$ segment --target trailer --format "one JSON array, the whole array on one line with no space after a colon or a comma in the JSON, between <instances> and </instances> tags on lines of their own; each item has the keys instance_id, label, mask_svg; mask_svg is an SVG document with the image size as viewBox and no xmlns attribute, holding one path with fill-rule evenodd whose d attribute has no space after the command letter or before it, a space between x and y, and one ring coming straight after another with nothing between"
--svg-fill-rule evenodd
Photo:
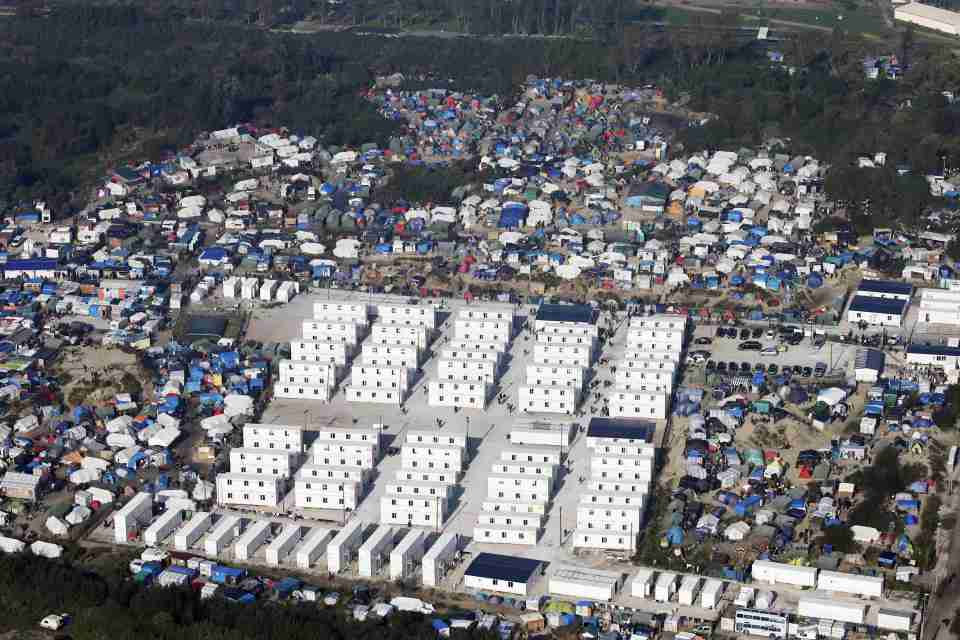
<instances>
[{"instance_id":1,"label":"trailer","mask_svg":"<svg viewBox=\"0 0 960 640\"><path fill-rule=\"evenodd\" d=\"M171 566L160 573L157 579L157 585L161 587L173 587L171 586L182 587L188 585L196 575L196 572L187 568L178 566Z\"/></svg>"},{"instance_id":2,"label":"trailer","mask_svg":"<svg viewBox=\"0 0 960 640\"><path fill-rule=\"evenodd\" d=\"M877 628L903 632L908 632L912 629L913 612L909 611L900 611L882 608L878 610L877 619Z\"/></svg>"},{"instance_id":3,"label":"trailer","mask_svg":"<svg viewBox=\"0 0 960 640\"><path fill-rule=\"evenodd\" d=\"M420 529L411 529L401 540L390 553L390 580L404 580L412 576L417 567L421 562L425 551L426 533Z\"/></svg>"},{"instance_id":4,"label":"trailer","mask_svg":"<svg viewBox=\"0 0 960 640\"><path fill-rule=\"evenodd\" d=\"M336 531L322 527L318 527L311 530L303 539L301 543L294 551L298 568L305 569L309 569L326 551L329 543L334 536Z\"/></svg>"},{"instance_id":5,"label":"trailer","mask_svg":"<svg viewBox=\"0 0 960 640\"><path fill-rule=\"evenodd\" d=\"M655 601L662 603L671 601L677 589L677 585L679 577L676 573L670 572L662 572L659 576L655 585Z\"/></svg>"},{"instance_id":6,"label":"trailer","mask_svg":"<svg viewBox=\"0 0 960 640\"><path fill-rule=\"evenodd\" d=\"M364 524L358 520L353 520L343 527L328 545L327 550L327 560L329 572L335 574L345 569L356 555L363 541Z\"/></svg>"},{"instance_id":7,"label":"trailer","mask_svg":"<svg viewBox=\"0 0 960 640\"><path fill-rule=\"evenodd\" d=\"M180 551L187 551L205 532L209 530L213 522L211 513L201 511L194 514L181 528L176 531L174 538L174 544L176 549Z\"/></svg>"},{"instance_id":8,"label":"trailer","mask_svg":"<svg viewBox=\"0 0 960 640\"><path fill-rule=\"evenodd\" d=\"M812 588L817 586L818 569L814 567L806 567L764 560L757 560L752 563L751 572L754 580L771 585L778 584L787 584L800 587L808 587Z\"/></svg>"},{"instance_id":9,"label":"trailer","mask_svg":"<svg viewBox=\"0 0 960 640\"><path fill-rule=\"evenodd\" d=\"M878 598L882 597L884 581L882 576L871 576L824 570L819 572L817 583L817 590L844 593L866 597L873 597Z\"/></svg>"},{"instance_id":10,"label":"trailer","mask_svg":"<svg viewBox=\"0 0 960 640\"><path fill-rule=\"evenodd\" d=\"M271 521L261 520L253 522L234 544L234 555L237 560L244 561L251 559L256 552L264 543L271 533L272 525Z\"/></svg>"},{"instance_id":11,"label":"trailer","mask_svg":"<svg viewBox=\"0 0 960 640\"><path fill-rule=\"evenodd\" d=\"M531 422L513 428L510 432L509 437L511 445L531 445L540 446L569 447L572 441L574 428L572 423L558 422Z\"/></svg>"},{"instance_id":12,"label":"trailer","mask_svg":"<svg viewBox=\"0 0 960 640\"><path fill-rule=\"evenodd\" d=\"M266 550L266 561L269 566L279 566L280 562L289 554L301 539L301 530L299 525L293 524L289 524L284 526L281 532L268 546Z\"/></svg>"},{"instance_id":13,"label":"trailer","mask_svg":"<svg viewBox=\"0 0 960 640\"><path fill-rule=\"evenodd\" d=\"M725 587L725 583L720 580L711 578L707 580L702 589L700 595L700 606L705 609L715 609L719 604L722 598Z\"/></svg>"},{"instance_id":14,"label":"trailer","mask_svg":"<svg viewBox=\"0 0 960 640\"><path fill-rule=\"evenodd\" d=\"M460 536L457 532L447 531L440 536L423 557L422 565L423 585L429 587L438 587L448 570L454 566L461 547L461 541Z\"/></svg>"},{"instance_id":15,"label":"trailer","mask_svg":"<svg viewBox=\"0 0 960 640\"><path fill-rule=\"evenodd\" d=\"M146 530L143 535L144 543L149 546L156 546L162 542L182 524L186 513L181 509L169 509L158 517Z\"/></svg>"},{"instance_id":16,"label":"trailer","mask_svg":"<svg viewBox=\"0 0 960 640\"><path fill-rule=\"evenodd\" d=\"M394 544L395 533L391 526L379 526L360 548L358 554L358 572L361 577L374 577L379 575L382 571L385 559L388 559Z\"/></svg>"},{"instance_id":17,"label":"trailer","mask_svg":"<svg viewBox=\"0 0 960 640\"><path fill-rule=\"evenodd\" d=\"M141 527L149 523L152 516L153 504L153 494L142 492L137 494L120 509L113 517L115 543L120 544L125 544L134 536Z\"/></svg>"},{"instance_id":18,"label":"trailer","mask_svg":"<svg viewBox=\"0 0 960 640\"><path fill-rule=\"evenodd\" d=\"M624 574L618 572L569 566L560 566L554 570L548 581L548 590L551 595L562 596L604 602L612 601L620 591L624 580Z\"/></svg>"},{"instance_id":19,"label":"trailer","mask_svg":"<svg viewBox=\"0 0 960 640\"><path fill-rule=\"evenodd\" d=\"M638 598L647 599L651 597L654 585L654 570L641 567L634 576L631 582L631 596Z\"/></svg>"},{"instance_id":20,"label":"trailer","mask_svg":"<svg viewBox=\"0 0 960 640\"><path fill-rule=\"evenodd\" d=\"M687 575L683 577L679 590L678 599L679 604L689 606L693 606L701 587L702 580L699 576L691 575Z\"/></svg>"},{"instance_id":21,"label":"trailer","mask_svg":"<svg viewBox=\"0 0 960 640\"><path fill-rule=\"evenodd\" d=\"M241 528L241 520L238 516L226 515L219 519L207 536L204 541L204 552L210 556L219 556L226 546L239 535Z\"/></svg>"},{"instance_id":22,"label":"trailer","mask_svg":"<svg viewBox=\"0 0 960 640\"><path fill-rule=\"evenodd\" d=\"M259 292L260 300L266 302L270 302L274 296L278 285L277 281L268 279L263 282Z\"/></svg>"},{"instance_id":23,"label":"trailer","mask_svg":"<svg viewBox=\"0 0 960 640\"><path fill-rule=\"evenodd\" d=\"M798 602L797 613L803 617L842 622L859 625L865 621L866 605L819 598L801 597Z\"/></svg>"}]
</instances>

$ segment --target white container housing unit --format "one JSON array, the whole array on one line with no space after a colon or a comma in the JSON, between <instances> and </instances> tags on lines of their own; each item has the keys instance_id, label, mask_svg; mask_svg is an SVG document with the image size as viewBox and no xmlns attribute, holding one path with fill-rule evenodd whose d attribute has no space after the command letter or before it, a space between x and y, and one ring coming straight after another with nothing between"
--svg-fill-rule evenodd
<instances>
[{"instance_id":1,"label":"white container housing unit","mask_svg":"<svg viewBox=\"0 0 960 640\"><path fill-rule=\"evenodd\" d=\"M554 465L558 465L562 462L559 448L545 447L510 447L500 451L500 460L506 462L517 462L532 463Z\"/></svg>"},{"instance_id":2,"label":"white container housing unit","mask_svg":"<svg viewBox=\"0 0 960 640\"><path fill-rule=\"evenodd\" d=\"M303 320L301 327L302 341L331 342L344 343L355 346L361 341L365 327L354 322L328 322L312 320Z\"/></svg>"},{"instance_id":3,"label":"white container housing unit","mask_svg":"<svg viewBox=\"0 0 960 640\"><path fill-rule=\"evenodd\" d=\"M652 598L655 582L655 573L652 569L644 568L640 568L631 581L631 595L636 598L647 599Z\"/></svg>"},{"instance_id":4,"label":"white container housing unit","mask_svg":"<svg viewBox=\"0 0 960 640\"><path fill-rule=\"evenodd\" d=\"M864 623L867 605L827 599L822 597L813 597L801 596L798 601L797 612L799 616L816 619L836 621L859 625Z\"/></svg>"},{"instance_id":5,"label":"white container housing unit","mask_svg":"<svg viewBox=\"0 0 960 640\"><path fill-rule=\"evenodd\" d=\"M941 289L925 288L920 290L920 297L918 321L921 323L960 326L960 291Z\"/></svg>"},{"instance_id":6,"label":"white container housing unit","mask_svg":"<svg viewBox=\"0 0 960 640\"><path fill-rule=\"evenodd\" d=\"M468 306L460 309L457 316L458 319L467 320L489 321L504 322L512 325L515 320L515 310L511 307L478 307Z\"/></svg>"},{"instance_id":7,"label":"white container housing unit","mask_svg":"<svg viewBox=\"0 0 960 640\"><path fill-rule=\"evenodd\" d=\"M817 589L821 591L844 593L865 597L874 598L882 598L884 581L882 576L871 576L847 573L836 571L820 570L817 581Z\"/></svg>"},{"instance_id":8,"label":"white container housing unit","mask_svg":"<svg viewBox=\"0 0 960 640\"><path fill-rule=\"evenodd\" d=\"M596 321L596 311L589 305L542 304L538 309L534 321L534 329L536 334L548 333L561 334L586 333L597 337L599 330Z\"/></svg>"},{"instance_id":9,"label":"white container housing unit","mask_svg":"<svg viewBox=\"0 0 960 640\"><path fill-rule=\"evenodd\" d=\"M387 566L391 552L394 546L395 532L391 526L379 526L363 544L358 551L358 573L360 577L372 578L380 575Z\"/></svg>"},{"instance_id":10,"label":"white container housing unit","mask_svg":"<svg viewBox=\"0 0 960 640\"><path fill-rule=\"evenodd\" d=\"M192 547L210 528L213 524L213 518L212 514L208 512L198 511L181 527L176 532L174 536L174 545L177 550L182 551L186 551Z\"/></svg>"},{"instance_id":11,"label":"white container housing unit","mask_svg":"<svg viewBox=\"0 0 960 640\"><path fill-rule=\"evenodd\" d=\"M339 573L347 567L356 556L359 549L363 542L364 524L360 521L355 519L348 522L329 543L327 549L327 556L328 572L335 574Z\"/></svg>"},{"instance_id":12,"label":"white container housing unit","mask_svg":"<svg viewBox=\"0 0 960 640\"><path fill-rule=\"evenodd\" d=\"M322 466L349 466L370 469L374 467L379 458L379 448L375 442L364 442L358 441L353 443L317 440L312 446L309 455L312 464Z\"/></svg>"},{"instance_id":13,"label":"white container housing unit","mask_svg":"<svg viewBox=\"0 0 960 640\"><path fill-rule=\"evenodd\" d=\"M491 359L440 359L438 363L438 379L442 381L461 382L478 382L492 384L498 379L497 363Z\"/></svg>"},{"instance_id":14,"label":"white container housing unit","mask_svg":"<svg viewBox=\"0 0 960 640\"><path fill-rule=\"evenodd\" d=\"M259 293L260 300L264 302L269 302L273 300L280 284L276 280L268 279L262 283Z\"/></svg>"},{"instance_id":15,"label":"white container housing unit","mask_svg":"<svg viewBox=\"0 0 960 640\"><path fill-rule=\"evenodd\" d=\"M325 554L328 544L335 535L335 531L324 527L317 527L312 529L308 532L294 552L297 567L301 569L308 569L315 565L317 560Z\"/></svg>"},{"instance_id":16,"label":"white container housing unit","mask_svg":"<svg viewBox=\"0 0 960 640\"><path fill-rule=\"evenodd\" d=\"M271 541L266 548L266 561L269 566L279 566L282 561L289 555L300 541L302 532L300 526L295 524L286 524L278 536Z\"/></svg>"},{"instance_id":17,"label":"white container housing unit","mask_svg":"<svg viewBox=\"0 0 960 640\"><path fill-rule=\"evenodd\" d=\"M478 409L482 409L486 407L488 397L491 393L492 385L486 382L479 381L461 382L454 382L447 380L433 380L428 383L428 405L434 407L456 407Z\"/></svg>"},{"instance_id":18,"label":"white container housing unit","mask_svg":"<svg viewBox=\"0 0 960 640\"><path fill-rule=\"evenodd\" d=\"M367 343L384 346L409 346L424 350L430 345L431 330L423 326L377 322L371 326L371 333Z\"/></svg>"},{"instance_id":19,"label":"white container housing unit","mask_svg":"<svg viewBox=\"0 0 960 640\"><path fill-rule=\"evenodd\" d=\"M715 609L720 604L723 594L725 586L724 582L717 579L712 578L707 579L700 593L700 607L706 609Z\"/></svg>"},{"instance_id":20,"label":"white container housing unit","mask_svg":"<svg viewBox=\"0 0 960 640\"><path fill-rule=\"evenodd\" d=\"M553 413L567 415L571 415L576 411L580 397L580 389L575 387L540 386L520 385L518 392L518 408L525 413Z\"/></svg>"},{"instance_id":21,"label":"white container housing unit","mask_svg":"<svg viewBox=\"0 0 960 640\"><path fill-rule=\"evenodd\" d=\"M594 352L593 348L588 345L575 345L547 344L538 342L534 346L534 364L545 366L570 366L588 368L592 365Z\"/></svg>"},{"instance_id":22,"label":"white container housing unit","mask_svg":"<svg viewBox=\"0 0 960 640\"><path fill-rule=\"evenodd\" d=\"M630 417L663 420L667 417L670 403L671 391L663 387L655 388L650 391L636 391L621 387L615 389L608 395L609 407L609 416L614 417Z\"/></svg>"},{"instance_id":23,"label":"white container housing unit","mask_svg":"<svg viewBox=\"0 0 960 640\"><path fill-rule=\"evenodd\" d=\"M125 544L145 526L149 524L152 519L153 511L153 495L145 492L138 493L119 509L113 517L114 529L114 539L117 544Z\"/></svg>"},{"instance_id":24,"label":"white container housing unit","mask_svg":"<svg viewBox=\"0 0 960 640\"><path fill-rule=\"evenodd\" d=\"M387 345L382 345L369 342L365 342L361 348L361 360L364 366L375 367L405 367L409 369L415 369L420 365L421 351L417 346Z\"/></svg>"},{"instance_id":25,"label":"white container housing unit","mask_svg":"<svg viewBox=\"0 0 960 640\"><path fill-rule=\"evenodd\" d=\"M571 446L574 433L573 423L565 422L548 422L540 420L521 420L516 421L516 425L510 430L509 441L511 445L528 445L558 447L558 450L567 449Z\"/></svg>"},{"instance_id":26,"label":"white container housing unit","mask_svg":"<svg viewBox=\"0 0 960 640\"><path fill-rule=\"evenodd\" d=\"M764 560L755 560L752 565L751 572L754 581L770 585L785 584L801 587L816 588L818 569L814 567L806 567Z\"/></svg>"},{"instance_id":27,"label":"white container housing unit","mask_svg":"<svg viewBox=\"0 0 960 640\"><path fill-rule=\"evenodd\" d=\"M670 572L664 572L659 575L655 584L655 589L654 594L656 602L665 603L671 601L677 591L679 578L677 574Z\"/></svg>"},{"instance_id":28,"label":"white container housing unit","mask_svg":"<svg viewBox=\"0 0 960 640\"><path fill-rule=\"evenodd\" d=\"M513 322L458 319L453 323L456 340L475 342L491 342L500 343L505 346L509 344L513 336Z\"/></svg>"},{"instance_id":29,"label":"white container housing unit","mask_svg":"<svg viewBox=\"0 0 960 640\"><path fill-rule=\"evenodd\" d=\"M335 341L329 340L294 340L290 342L291 352L291 360L302 362L306 361L331 364L341 367L346 366L354 352L354 346L341 341Z\"/></svg>"},{"instance_id":30,"label":"white container housing unit","mask_svg":"<svg viewBox=\"0 0 960 640\"><path fill-rule=\"evenodd\" d=\"M494 363L495 370L499 371L503 358L504 351L500 350L495 351L481 348L472 349L459 349L448 346L440 349L440 361L489 361Z\"/></svg>"},{"instance_id":31,"label":"white container housing unit","mask_svg":"<svg viewBox=\"0 0 960 640\"><path fill-rule=\"evenodd\" d=\"M526 381L531 386L557 386L582 390L584 385L586 369L582 367L564 367L529 364L526 368Z\"/></svg>"},{"instance_id":32,"label":"white container housing unit","mask_svg":"<svg viewBox=\"0 0 960 640\"><path fill-rule=\"evenodd\" d=\"M393 485L394 492L380 498L380 523L407 526L438 527L444 523L449 513L449 500L443 496L420 493L412 493L410 486Z\"/></svg>"},{"instance_id":33,"label":"white container housing unit","mask_svg":"<svg viewBox=\"0 0 960 640\"><path fill-rule=\"evenodd\" d=\"M699 595L702 583L702 577L694 575L685 575L682 579L678 593L678 604L688 606L694 606L697 596Z\"/></svg>"},{"instance_id":34,"label":"white container housing unit","mask_svg":"<svg viewBox=\"0 0 960 640\"><path fill-rule=\"evenodd\" d=\"M217 474L216 485L217 504L221 506L235 505L259 507L277 508L282 498L284 482L282 478L273 476L229 472Z\"/></svg>"},{"instance_id":35,"label":"white container housing unit","mask_svg":"<svg viewBox=\"0 0 960 640\"><path fill-rule=\"evenodd\" d=\"M171 508L156 518L144 532L143 537L144 544L148 546L156 546L166 540L184 521L186 513L183 509L177 508Z\"/></svg>"},{"instance_id":36,"label":"white container housing unit","mask_svg":"<svg viewBox=\"0 0 960 640\"><path fill-rule=\"evenodd\" d=\"M236 299L240 292L240 279L236 277L229 277L224 279L222 286L222 294L225 299Z\"/></svg>"},{"instance_id":37,"label":"white container housing unit","mask_svg":"<svg viewBox=\"0 0 960 640\"><path fill-rule=\"evenodd\" d=\"M464 352L478 354L487 354L488 357L494 357L501 360L507 346L499 342L486 341L464 340L455 338L444 343L444 347L440 352L442 357L447 353Z\"/></svg>"},{"instance_id":38,"label":"white container housing unit","mask_svg":"<svg viewBox=\"0 0 960 640\"><path fill-rule=\"evenodd\" d=\"M435 329L437 325L437 307L430 304L379 304L375 306L377 319L381 322L387 322L397 324L420 326L430 329Z\"/></svg>"},{"instance_id":39,"label":"white container housing unit","mask_svg":"<svg viewBox=\"0 0 960 640\"><path fill-rule=\"evenodd\" d=\"M345 393L347 400L351 402L364 402L388 404L400 406L405 398L409 382L409 370L404 367L369 367L361 365L353 365L352 370L350 384L346 386Z\"/></svg>"},{"instance_id":40,"label":"white container housing unit","mask_svg":"<svg viewBox=\"0 0 960 640\"><path fill-rule=\"evenodd\" d=\"M361 501L363 493L363 486L357 480L344 480L314 479L307 475L303 475L303 468L294 480L294 504L297 509L305 509L355 510Z\"/></svg>"},{"instance_id":41,"label":"white container housing unit","mask_svg":"<svg viewBox=\"0 0 960 640\"><path fill-rule=\"evenodd\" d=\"M313 319L318 321L327 322L352 322L358 325L367 325L369 322L367 305L363 303L325 302L315 302L313 306Z\"/></svg>"},{"instance_id":42,"label":"white container housing unit","mask_svg":"<svg viewBox=\"0 0 960 640\"><path fill-rule=\"evenodd\" d=\"M204 539L203 544L204 552L210 556L217 556L239 535L242 524L241 520L238 516L228 515L223 515L216 523Z\"/></svg>"},{"instance_id":43,"label":"white container housing unit","mask_svg":"<svg viewBox=\"0 0 960 640\"><path fill-rule=\"evenodd\" d=\"M377 455L379 457L382 445L381 440L381 428L377 426L369 427L325 427L316 433L316 442L359 443L367 444L370 443L374 444Z\"/></svg>"},{"instance_id":44,"label":"white container housing unit","mask_svg":"<svg viewBox=\"0 0 960 640\"><path fill-rule=\"evenodd\" d=\"M561 566L554 569L548 581L548 590L551 595L604 602L608 602L614 600L620 592L624 582L624 574L619 572L569 566Z\"/></svg>"},{"instance_id":45,"label":"white container housing unit","mask_svg":"<svg viewBox=\"0 0 960 640\"><path fill-rule=\"evenodd\" d=\"M282 425L249 423L243 426L243 447L255 449L277 449L296 452L303 452L303 427L295 425Z\"/></svg>"},{"instance_id":46,"label":"white container housing unit","mask_svg":"<svg viewBox=\"0 0 960 640\"><path fill-rule=\"evenodd\" d=\"M234 556L237 561L246 561L250 560L271 535L273 524L268 520L254 520L240 536L233 545Z\"/></svg>"},{"instance_id":47,"label":"white container housing unit","mask_svg":"<svg viewBox=\"0 0 960 640\"><path fill-rule=\"evenodd\" d=\"M449 433L430 430L407 429L405 433L405 442L411 444L431 444L460 447L465 448L467 444L467 439L466 434Z\"/></svg>"},{"instance_id":48,"label":"white container housing unit","mask_svg":"<svg viewBox=\"0 0 960 640\"><path fill-rule=\"evenodd\" d=\"M464 459L464 452L463 447L457 445L439 444L421 444L408 442L401 446L401 459L404 468L415 470L441 470L457 472L462 472Z\"/></svg>"},{"instance_id":49,"label":"white container housing unit","mask_svg":"<svg viewBox=\"0 0 960 640\"><path fill-rule=\"evenodd\" d=\"M274 384L274 396L279 398L296 399L311 399L326 402L330 400L338 378L337 365L326 362L318 362L287 360L280 360L278 376Z\"/></svg>"},{"instance_id":50,"label":"white container housing unit","mask_svg":"<svg viewBox=\"0 0 960 640\"><path fill-rule=\"evenodd\" d=\"M440 535L422 558L422 582L425 587L438 587L448 571L455 566L460 552L461 542L459 533L452 531L447 531Z\"/></svg>"},{"instance_id":51,"label":"white container housing unit","mask_svg":"<svg viewBox=\"0 0 960 640\"><path fill-rule=\"evenodd\" d=\"M245 474L264 475L288 478L302 455L298 452L283 450L259 449L239 447L230 450L229 459L231 472Z\"/></svg>"},{"instance_id":52,"label":"white container housing unit","mask_svg":"<svg viewBox=\"0 0 960 640\"><path fill-rule=\"evenodd\" d=\"M390 571L389 575L391 580L405 580L411 578L420 565L425 552L426 534L422 529L410 529L391 551L389 556L390 566Z\"/></svg>"},{"instance_id":53,"label":"white container housing unit","mask_svg":"<svg viewBox=\"0 0 960 640\"><path fill-rule=\"evenodd\" d=\"M491 544L536 545L539 539L540 531L539 526L525 526L518 524L497 524L491 525L478 522L473 528L473 541Z\"/></svg>"}]
</instances>

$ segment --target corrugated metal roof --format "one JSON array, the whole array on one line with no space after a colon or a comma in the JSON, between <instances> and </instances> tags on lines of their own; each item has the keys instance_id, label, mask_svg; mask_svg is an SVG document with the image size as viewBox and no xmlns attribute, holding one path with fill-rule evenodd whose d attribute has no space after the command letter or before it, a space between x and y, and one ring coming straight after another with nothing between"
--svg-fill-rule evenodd
<instances>
[{"instance_id":1,"label":"corrugated metal roof","mask_svg":"<svg viewBox=\"0 0 960 640\"><path fill-rule=\"evenodd\" d=\"M902 315L906 307L906 300L886 299L858 295L854 299L849 307L849 311L858 312L875 313L889 315Z\"/></svg>"},{"instance_id":2,"label":"corrugated metal roof","mask_svg":"<svg viewBox=\"0 0 960 640\"><path fill-rule=\"evenodd\" d=\"M474 577L503 580L518 583L526 583L541 565L541 561L533 559L523 558L490 553L481 553L476 556L467 569L465 575Z\"/></svg>"},{"instance_id":3,"label":"corrugated metal roof","mask_svg":"<svg viewBox=\"0 0 960 640\"><path fill-rule=\"evenodd\" d=\"M539 307L535 320L557 322L585 323L594 324L595 320L594 309L588 305L556 304L544 304Z\"/></svg>"},{"instance_id":4,"label":"corrugated metal roof","mask_svg":"<svg viewBox=\"0 0 960 640\"><path fill-rule=\"evenodd\" d=\"M646 442L651 442L656 429L655 424L645 420L633 418L613 418L593 417L588 424L587 437L613 438L639 440Z\"/></svg>"},{"instance_id":5,"label":"corrugated metal roof","mask_svg":"<svg viewBox=\"0 0 960 640\"><path fill-rule=\"evenodd\" d=\"M871 280L863 280L858 287L858 291L874 293L880 293L906 295L912 295L913 289L913 285L908 283L893 281Z\"/></svg>"},{"instance_id":6,"label":"corrugated metal roof","mask_svg":"<svg viewBox=\"0 0 960 640\"><path fill-rule=\"evenodd\" d=\"M954 347L943 345L909 344L907 351L908 354L929 355L940 355L956 357L960 357L960 347Z\"/></svg>"}]
</instances>

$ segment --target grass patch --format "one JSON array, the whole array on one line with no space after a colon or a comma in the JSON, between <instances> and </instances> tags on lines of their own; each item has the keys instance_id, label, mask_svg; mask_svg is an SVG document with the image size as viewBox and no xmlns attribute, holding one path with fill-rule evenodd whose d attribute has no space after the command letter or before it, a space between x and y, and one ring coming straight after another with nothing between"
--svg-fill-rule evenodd
<instances>
[{"instance_id":1,"label":"grass patch","mask_svg":"<svg viewBox=\"0 0 960 640\"><path fill-rule=\"evenodd\" d=\"M859 6L852 10L848 7L837 5L828 9L806 9L802 8L759 6L743 10L742 17L755 23L767 20L782 20L832 29L836 28L853 33L866 33L883 34L890 31L880 12L871 8Z\"/></svg>"}]
</instances>

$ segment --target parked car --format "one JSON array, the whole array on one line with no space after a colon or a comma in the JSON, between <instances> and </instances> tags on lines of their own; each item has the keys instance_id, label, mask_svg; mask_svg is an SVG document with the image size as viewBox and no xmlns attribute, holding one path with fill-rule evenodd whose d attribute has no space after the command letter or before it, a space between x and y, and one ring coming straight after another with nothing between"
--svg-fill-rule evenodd
<instances>
[{"instance_id":1,"label":"parked car","mask_svg":"<svg viewBox=\"0 0 960 640\"><path fill-rule=\"evenodd\" d=\"M745 351L761 351L762 347L761 343L756 341L747 341L741 342L738 346L738 350Z\"/></svg>"},{"instance_id":2,"label":"parked car","mask_svg":"<svg viewBox=\"0 0 960 640\"><path fill-rule=\"evenodd\" d=\"M824 377L827 371L827 367L826 363L819 362L815 364L814 372L815 377Z\"/></svg>"},{"instance_id":3,"label":"parked car","mask_svg":"<svg viewBox=\"0 0 960 640\"><path fill-rule=\"evenodd\" d=\"M41 619L39 626L42 628L53 631L58 631L69 623L70 617L68 613L63 613L59 614L50 614Z\"/></svg>"},{"instance_id":4,"label":"parked car","mask_svg":"<svg viewBox=\"0 0 960 640\"><path fill-rule=\"evenodd\" d=\"M694 343L698 345L708 345L712 343L713 339L709 337L703 336L695 338Z\"/></svg>"}]
</instances>

